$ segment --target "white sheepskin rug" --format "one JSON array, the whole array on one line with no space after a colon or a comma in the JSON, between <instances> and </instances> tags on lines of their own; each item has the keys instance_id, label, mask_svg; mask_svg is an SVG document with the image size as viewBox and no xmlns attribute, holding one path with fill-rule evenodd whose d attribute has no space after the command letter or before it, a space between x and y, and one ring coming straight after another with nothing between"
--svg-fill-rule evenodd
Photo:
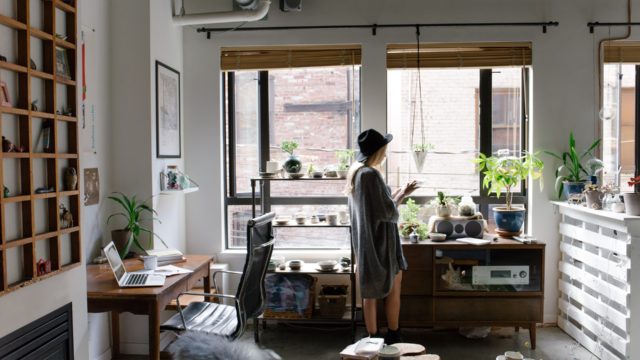
<instances>
[{"instance_id":1,"label":"white sheepskin rug","mask_svg":"<svg viewBox=\"0 0 640 360\"><path fill-rule=\"evenodd\" d=\"M220 336L197 332L187 332L182 335L172 343L168 350L172 355L174 360L282 360L279 356L272 351L261 349L251 341L232 341Z\"/></svg>"}]
</instances>

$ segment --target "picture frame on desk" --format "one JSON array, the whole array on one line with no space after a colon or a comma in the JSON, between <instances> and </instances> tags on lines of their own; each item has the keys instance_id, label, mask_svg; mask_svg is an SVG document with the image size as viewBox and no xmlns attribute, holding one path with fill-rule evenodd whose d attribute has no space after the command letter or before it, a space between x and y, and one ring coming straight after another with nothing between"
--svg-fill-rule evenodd
<instances>
[{"instance_id":1,"label":"picture frame on desk","mask_svg":"<svg viewBox=\"0 0 640 360\"><path fill-rule=\"evenodd\" d=\"M12 107L10 96L7 83L4 81L0 81L0 106L7 107Z\"/></svg>"}]
</instances>

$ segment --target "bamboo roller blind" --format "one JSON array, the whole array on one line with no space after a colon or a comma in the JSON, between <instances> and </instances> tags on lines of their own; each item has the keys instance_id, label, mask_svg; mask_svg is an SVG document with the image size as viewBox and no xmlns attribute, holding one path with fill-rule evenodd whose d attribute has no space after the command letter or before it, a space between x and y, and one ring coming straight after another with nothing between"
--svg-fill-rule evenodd
<instances>
[{"instance_id":1,"label":"bamboo roller blind","mask_svg":"<svg viewBox=\"0 0 640 360\"><path fill-rule=\"evenodd\" d=\"M468 43L426 44L420 44L420 67L429 68L462 67L486 67L531 65L532 59L531 42L506 42L504 43ZM387 68L416 68L418 59L416 44L393 44L387 46Z\"/></svg>"},{"instance_id":2,"label":"bamboo roller blind","mask_svg":"<svg viewBox=\"0 0 640 360\"><path fill-rule=\"evenodd\" d=\"M221 50L221 70L249 70L323 66L358 65L361 63L361 47L358 45L328 45L326 46L283 46L228 48L223 47Z\"/></svg>"},{"instance_id":3,"label":"bamboo roller blind","mask_svg":"<svg viewBox=\"0 0 640 360\"><path fill-rule=\"evenodd\" d=\"M640 63L640 42L636 41L615 41L611 42L605 43L604 48L604 62L623 63Z\"/></svg>"}]
</instances>

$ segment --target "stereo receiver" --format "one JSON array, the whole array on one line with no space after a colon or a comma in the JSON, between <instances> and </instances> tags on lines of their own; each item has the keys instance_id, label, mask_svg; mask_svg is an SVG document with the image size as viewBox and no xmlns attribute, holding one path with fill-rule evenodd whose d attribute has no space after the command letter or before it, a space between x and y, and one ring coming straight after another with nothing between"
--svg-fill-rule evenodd
<instances>
[{"instance_id":1,"label":"stereo receiver","mask_svg":"<svg viewBox=\"0 0 640 360\"><path fill-rule=\"evenodd\" d=\"M492 266L472 266L472 285L529 285L529 266L525 265L520 265L498 266L490 265Z\"/></svg>"}]
</instances>

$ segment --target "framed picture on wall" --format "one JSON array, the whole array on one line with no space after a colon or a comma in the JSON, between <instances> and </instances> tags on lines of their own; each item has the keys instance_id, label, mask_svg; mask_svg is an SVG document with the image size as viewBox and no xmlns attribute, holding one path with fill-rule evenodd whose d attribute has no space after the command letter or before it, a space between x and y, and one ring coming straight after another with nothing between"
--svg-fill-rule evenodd
<instances>
[{"instance_id":1,"label":"framed picture on wall","mask_svg":"<svg viewBox=\"0 0 640 360\"><path fill-rule=\"evenodd\" d=\"M156 60L156 132L157 158L181 158L181 137L180 114L180 73L176 70Z\"/></svg>"},{"instance_id":2,"label":"framed picture on wall","mask_svg":"<svg viewBox=\"0 0 640 360\"><path fill-rule=\"evenodd\" d=\"M57 47L55 52L56 56L56 75L65 79L70 79L71 75L67 51L66 49Z\"/></svg>"}]
</instances>

